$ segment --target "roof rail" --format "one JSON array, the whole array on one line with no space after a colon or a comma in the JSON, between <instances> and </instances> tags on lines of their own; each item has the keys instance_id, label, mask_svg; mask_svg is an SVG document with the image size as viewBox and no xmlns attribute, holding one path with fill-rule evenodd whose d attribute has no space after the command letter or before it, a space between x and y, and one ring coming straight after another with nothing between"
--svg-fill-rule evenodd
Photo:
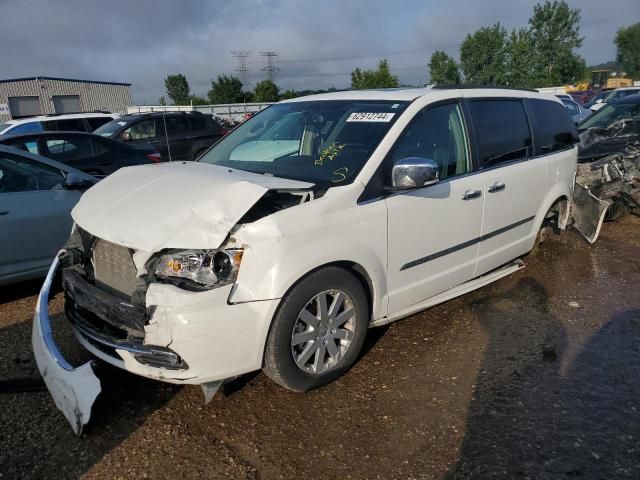
<instances>
[{"instance_id":1,"label":"roof rail","mask_svg":"<svg viewBox=\"0 0 640 480\"><path fill-rule=\"evenodd\" d=\"M507 90L524 91L540 93L536 91L538 90L527 88L521 88L508 86L492 85L461 84L435 84L430 88L439 90L458 89L500 89Z\"/></svg>"}]
</instances>

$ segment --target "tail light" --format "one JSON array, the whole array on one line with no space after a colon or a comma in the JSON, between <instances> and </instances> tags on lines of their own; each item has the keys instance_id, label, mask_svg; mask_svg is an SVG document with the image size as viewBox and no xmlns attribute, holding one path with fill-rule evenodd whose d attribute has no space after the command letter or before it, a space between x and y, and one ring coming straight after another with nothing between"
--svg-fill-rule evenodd
<instances>
[{"instance_id":1,"label":"tail light","mask_svg":"<svg viewBox=\"0 0 640 480\"><path fill-rule=\"evenodd\" d=\"M161 156L159 152L155 152L150 154L144 156L155 163L160 163L161 161Z\"/></svg>"}]
</instances>

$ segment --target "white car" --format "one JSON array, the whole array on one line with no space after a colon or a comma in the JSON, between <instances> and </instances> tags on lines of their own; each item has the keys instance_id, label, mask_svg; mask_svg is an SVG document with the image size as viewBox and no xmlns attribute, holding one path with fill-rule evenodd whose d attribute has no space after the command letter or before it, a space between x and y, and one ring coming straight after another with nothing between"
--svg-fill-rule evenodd
<instances>
[{"instance_id":1,"label":"white car","mask_svg":"<svg viewBox=\"0 0 640 480\"><path fill-rule=\"evenodd\" d=\"M45 131L69 131L92 132L96 129L120 116L119 114L96 112L83 113L54 115L47 115L18 119L8 120L0 124L0 135L12 135L28 133L37 133Z\"/></svg>"},{"instance_id":2,"label":"white car","mask_svg":"<svg viewBox=\"0 0 640 480\"><path fill-rule=\"evenodd\" d=\"M611 91L611 93L603 99L596 101L590 108L591 111L594 112L598 110L608 103L618 100L626 96L630 95L634 95L640 93L640 87L624 87Z\"/></svg>"},{"instance_id":3,"label":"white car","mask_svg":"<svg viewBox=\"0 0 640 480\"><path fill-rule=\"evenodd\" d=\"M58 353L52 340L46 306L50 280L60 265L67 299L66 312L80 343L98 358L138 375L172 383L202 385L207 400L225 380L262 368L270 378L292 391L304 391L324 385L343 374L356 361L369 327L384 325L487 284L523 267L519 258L531 250L541 229L566 227L576 164L577 131L559 99L535 92L501 89L423 89L337 92L294 99L268 107L225 136L198 161L123 168L89 190L71 213L77 226L42 288L34 322L33 346L40 369L58 405L77 433L89 419L91 405L102 387L88 364L73 370ZM297 113L302 122L294 152L274 158L267 141L266 162L255 150L249 159L235 160L231 157L242 145L256 141L276 123Z\"/></svg>"}]
</instances>

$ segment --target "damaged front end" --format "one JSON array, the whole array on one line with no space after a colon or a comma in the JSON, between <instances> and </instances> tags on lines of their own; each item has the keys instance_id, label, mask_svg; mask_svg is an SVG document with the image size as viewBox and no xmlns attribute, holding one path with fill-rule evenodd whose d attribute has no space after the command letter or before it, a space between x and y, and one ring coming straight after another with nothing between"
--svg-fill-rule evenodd
<instances>
[{"instance_id":1,"label":"damaged front end","mask_svg":"<svg viewBox=\"0 0 640 480\"><path fill-rule=\"evenodd\" d=\"M579 154L579 162L577 166L572 211L574 226L592 244L597 238L604 220L615 221L629 212L640 210L640 132L637 121L621 121L606 129L590 129L582 133Z\"/></svg>"}]
</instances>

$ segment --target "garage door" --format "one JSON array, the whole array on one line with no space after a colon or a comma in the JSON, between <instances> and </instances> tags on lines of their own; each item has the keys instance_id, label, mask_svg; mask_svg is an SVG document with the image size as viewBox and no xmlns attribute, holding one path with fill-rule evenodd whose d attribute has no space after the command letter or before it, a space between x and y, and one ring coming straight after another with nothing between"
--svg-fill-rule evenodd
<instances>
[{"instance_id":1,"label":"garage door","mask_svg":"<svg viewBox=\"0 0 640 480\"><path fill-rule=\"evenodd\" d=\"M55 96L52 97L56 114L75 113L81 112L79 96L75 95L61 95Z\"/></svg>"},{"instance_id":2,"label":"garage door","mask_svg":"<svg viewBox=\"0 0 640 480\"><path fill-rule=\"evenodd\" d=\"M17 118L41 115L42 113L38 96L22 96L18 97L8 97L9 105L12 117Z\"/></svg>"}]
</instances>

